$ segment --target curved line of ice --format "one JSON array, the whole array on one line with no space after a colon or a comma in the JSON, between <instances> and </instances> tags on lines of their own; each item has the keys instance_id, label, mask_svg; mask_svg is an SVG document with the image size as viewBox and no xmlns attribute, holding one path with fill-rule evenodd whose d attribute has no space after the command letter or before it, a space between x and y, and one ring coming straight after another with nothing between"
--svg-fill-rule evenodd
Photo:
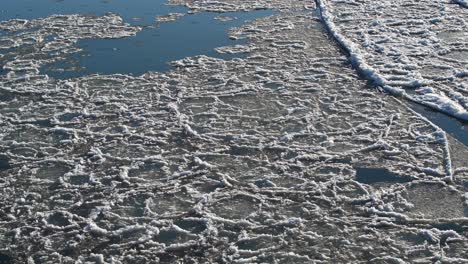
<instances>
[{"instance_id":1,"label":"curved line of ice","mask_svg":"<svg viewBox=\"0 0 468 264\"><path fill-rule=\"evenodd\" d=\"M468 120L468 112L457 105L450 105L449 98L437 98L441 100L439 104L428 101L419 100L409 95L401 88L394 87L387 85L387 80L382 76L372 67L366 62L363 55L357 45L340 33L334 22L334 17L325 3L327 0L315 0L320 12L321 17L328 31L340 45L349 54L350 60L353 66L358 72L375 85L382 88L387 92L393 95L400 96L404 98L426 106L464 120ZM442 133L443 133L444 148L445 156L445 170L449 179L453 179L453 174L449 144L447 137L446 132L430 121L416 112L409 109L419 116L425 121Z\"/></svg>"},{"instance_id":2,"label":"curved line of ice","mask_svg":"<svg viewBox=\"0 0 468 264\"><path fill-rule=\"evenodd\" d=\"M442 136L442 140L444 143L444 153L445 171L449 180L453 180L453 169L452 165L450 149L449 142L447 137L447 133L428 119L417 112L410 108L408 108L413 114L417 116L436 129L441 132ZM396 99L398 101L402 104L404 104L402 102Z\"/></svg>"},{"instance_id":3,"label":"curved line of ice","mask_svg":"<svg viewBox=\"0 0 468 264\"><path fill-rule=\"evenodd\" d=\"M375 85L383 88L387 92L393 95L399 96L430 108L447 114L462 120L468 121L468 111L448 97L440 94L426 94L421 98L417 98L406 93L404 89L388 85L387 80L382 76L372 67L366 61L358 46L340 33L334 22L334 17L328 6L325 4L326 0L315 0L319 9L323 21L326 27L329 32L346 52L349 54L350 60L353 66L358 72ZM463 1L466 3L466 0L458 0Z\"/></svg>"}]
</instances>

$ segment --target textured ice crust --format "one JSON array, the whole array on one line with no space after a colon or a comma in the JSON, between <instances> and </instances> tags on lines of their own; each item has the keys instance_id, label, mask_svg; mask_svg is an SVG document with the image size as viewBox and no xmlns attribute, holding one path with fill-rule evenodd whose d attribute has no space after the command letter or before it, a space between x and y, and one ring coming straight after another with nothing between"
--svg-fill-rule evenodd
<instances>
[{"instance_id":1,"label":"textured ice crust","mask_svg":"<svg viewBox=\"0 0 468 264\"><path fill-rule=\"evenodd\" d=\"M466 36L468 11L445 1L424 1L415 3L406 1L349 1L317 0L320 7L322 17L328 29L337 41L349 52L352 62L362 75L392 94L400 95L414 101L466 121L468 120L468 93L466 83L467 74L468 42Z\"/></svg>"},{"instance_id":2,"label":"textured ice crust","mask_svg":"<svg viewBox=\"0 0 468 264\"><path fill-rule=\"evenodd\" d=\"M184 5L190 9L195 12L228 12L251 11L265 9L271 9L285 11L300 11L312 9L315 7L313 1L304 1L290 0L286 1L268 0L230 0L226 1L200 0L196 1L178 0L169 0L168 2L171 4L180 5Z\"/></svg>"},{"instance_id":3,"label":"textured ice crust","mask_svg":"<svg viewBox=\"0 0 468 264\"><path fill-rule=\"evenodd\" d=\"M175 21L180 18L186 15L187 14L181 13L169 13L169 14L161 16L156 17L155 20L155 21L159 23L162 22L168 22Z\"/></svg>"},{"instance_id":4,"label":"textured ice crust","mask_svg":"<svg viewBox=\"0 0 468 264\"><path fill-rule=\"evenodd\" d=\"M39 73L40 65L76 53L76 40L83 38L122 37L134 35L140 29L126 24L115 14L102 17L56 16L29 21L15 20L0 23L9 32L0 38L4 74L0 76L0 225L0 260L15 263L407 263L467 263L468 205L468 166L455 166L451 161L445 133L392 97L368 88L367 83L356 74L348 59L330 39L316 12L308 12L302 1L186 1L197 11L225 11L277 6L288 12L254 21L230 32L232 38L248 38L249 44L218 48L219 52L247 54L246 58L229 60L198 56L173 62L174 69L164 73L151 72L140 76L114 75L94 75L65 80L53 79ZM406 181L384 181L366 184L357 180L359 168L382 168Z\"/></svg>"}]
</instances>

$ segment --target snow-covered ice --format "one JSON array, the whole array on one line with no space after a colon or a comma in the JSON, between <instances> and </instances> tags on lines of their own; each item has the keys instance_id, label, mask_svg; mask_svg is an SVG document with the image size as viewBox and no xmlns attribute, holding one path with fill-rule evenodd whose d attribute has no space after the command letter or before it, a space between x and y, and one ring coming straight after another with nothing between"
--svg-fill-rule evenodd
<instances>
[{"instance_id":1,"label":"snow-covered ice","mask_svg":"<svg viewBox=\"0 0 468 264\"><path fill-rule=\"evenodd\" d=\"M120 38L135 35L141 28L128 24L115 14L101 16L59 15L33 20L11 20L0 23L0 28L9 32L0 37L0 50L4 73L0 78L0 262L15 263L403 263L419 262L468 263L468 219L467 204L468 170L466 147L408 106L406 99L439 106L442 99L461 113L466 110L462 54L467 51L462 29L466 23L466 9L447 0L414 4L402 1L318 1L319 6L298 0L284 1L178 1L196 12L213 11L221 12L273 8L282 13L252 21L229 32L231 38L248 40L247 44L218 48L218 52L245 53L245 57L226 60L204 56L189 57L172 62L173 70L133 76L123 74L95 75L59 80L40 73L42 64L63 59L77 51L76 42L83 38ZM375 89L375 84L402 96L396 97ZM396 16L412 14L412 20ZM371 180L366 173L380 174ZM441 53L432 54L437 44ZM412 12L400 12L402 7Z\"/></svg>"},{"instance_id":2,"label":"snow-covered ice","mask_svg":"<svg viewBox=\"0 0 468 264\"><path fill-rule=\"evenodd\" d=\"M452 4L447 1L420 1L416 2L400 1L347 1L317 0L324 21L328 29L335 38L350 54L352 62L362 75L391 93L396 94L464 120L468 121L468 96L466 84L466 76L468 52L467 23L468 10Z\"/></svg>"}]
</instances>

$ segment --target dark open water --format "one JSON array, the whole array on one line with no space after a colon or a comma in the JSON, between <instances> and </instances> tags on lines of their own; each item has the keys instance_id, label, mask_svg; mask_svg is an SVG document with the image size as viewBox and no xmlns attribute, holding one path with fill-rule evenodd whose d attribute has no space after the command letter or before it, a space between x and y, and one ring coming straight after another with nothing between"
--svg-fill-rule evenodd
<instances>
[{"instance_id":1,"label":"dark open water","mask_svg":"<svg viewBox=\"0 0 468 264\"><path fill-rule=\"evenodd\" d=\"M227 32L229 28L239 26L249 20L270 15L275 12L268 10L260 10L252 12L234 12L221 15L237 19L229 21L222 21L215 19L220 13L206 13L186 14L189 10L184 7L167 5L165 0L123 0L101 1L92 0L74 1L28 0L3 0L0 9L0 20L5 20L17 18L30 19L45 17L55 14L70 14L103 15L110 12L120 15L127 23L143 26L143 30L133 37L118 39L89 39L81 40L77 45L84 51L70 57L65 61L43 67L42 72L56 78L68 78L97 73L104 74L118 73L139 75L149 71L165 71L170 69L168 62L191 56L204 55L226 59L242 56L242 54L219 54L213 48L245 43L245 40L234 40L230 39ZM185 13L186 15L174 21L159 23L155 21L156 17L166 15L170 13Z\"/></svg>"}]
</instances>

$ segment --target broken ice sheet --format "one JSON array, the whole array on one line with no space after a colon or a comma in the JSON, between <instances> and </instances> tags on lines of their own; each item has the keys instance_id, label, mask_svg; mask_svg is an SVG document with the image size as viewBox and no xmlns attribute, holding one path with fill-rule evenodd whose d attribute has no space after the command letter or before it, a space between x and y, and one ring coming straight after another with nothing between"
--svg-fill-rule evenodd
<instances>
[{"instance_id":1,"label":"broken ice sheet","mask_svg":"<svg viewBox=\"0 0 468 264\"><path fill-rule=\"evenodd\" d=\"M37 73L34 68L43 58L27 57L10 64L10 73L0 76L0 149L10 167L0 171L0 209L0 257L22 263L31 259L36 263L112 262L131 263L215 262L284 263L414 262L449 261L455 258L466 258L466 218L463 213L465 187L459 184L466 171L452 160L444 132L391 97L371 89L350 64L348 58L330 38L316 12L307 13L303 1L196 1L187 4L197 11L238 11L275 6L287 12L240 24L229 32L233 39L245 38L250 48L244 56L230 60L204 56L189 57L172 62L173 68L164 72L151 72L138 76L121 74L85 75L75 78L54 79ZM47 35L45 28L55 23L70 30L72 38L133 35L139 30L113 15L99 17L65 16L35 20L35 36ZM365 177L362 184L362 168L382 168L389 184L375 187L375 178ZM62 42L69 51L75 51L77 42ZM23 21L14 21L9 26L23 28ZM403 183L394 174L415 180ZM432 193L440 200L429 201Z\"/></svg>"},{"instance_id":2,"label":"broken ice sheet","mask_svg":"<svg viewBox=\"0 0 468 264\"><path fill-rule=\"evenodd\" d=\"M166 15L162 15L155 18L155 21L158 22L168 22L175 21L186 14L182 13L170 13Z\"/></svg>"},{"instance_id":3,"label":"broken ice sheet","mask_svg":"<svg viewBox=\"0 0 468 264\"><path fill-rule=\"evenodd\" d=\"M465 121L468 120L468 111L465 76L466 68L466 21L467 9L454 4L449 4L443 1L424 1L420 3L407 3L400 5L387 0L376 5L372 2L360 3L353 1L349 2L318 0L322 17L328 29L344 49L350 54L353 65L363 76L390 93L408 98L413 101ZM440 65L450 70L449 76L442 76L438 74L429 74L423 69ZM435 13L435 17L425 15ZM413 93L415 89L419 89L419 93Z\"/></svg>"}]
</instances>

